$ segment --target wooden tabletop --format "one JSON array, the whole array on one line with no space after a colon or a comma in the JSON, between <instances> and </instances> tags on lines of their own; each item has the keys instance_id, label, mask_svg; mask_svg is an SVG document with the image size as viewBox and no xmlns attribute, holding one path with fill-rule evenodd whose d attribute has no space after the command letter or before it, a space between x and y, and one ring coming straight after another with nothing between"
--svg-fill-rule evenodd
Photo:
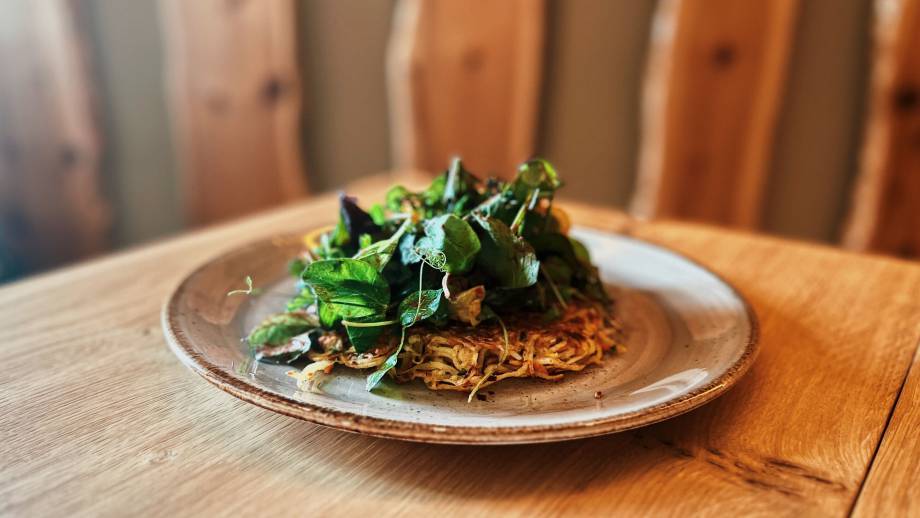
<instances>
[{"instance_id":1,"label":"wooden tabletop","mask_svg":"<svg viewBox=\"0 0 920 518\"><path fill-rule=\"evenodd\" d=\"M223 514L250 515L495 515L711 514L798 514L887 516L920 509L920 361L916 357L920 332L920 265L842 252L828 248L678 223L630 223L612 211L571 206L574 221L585 225L624 231L681 251L725 276L750 300L761 322L762 353L749 374L724 397L680 417L635 431L566 443L503 447L463 447L418 444L371 438L328 429L256 408L220 391L182 366L165 345L160 326L160 307L174 285L190 270L212 256L263 237L329 223L335 218L335 197L322 196L300 204L15 283L0 290L0 513L19 515ZM380 175L352 188L365 200L375 198L391 179Z\"/></svg>"}]
</instances>

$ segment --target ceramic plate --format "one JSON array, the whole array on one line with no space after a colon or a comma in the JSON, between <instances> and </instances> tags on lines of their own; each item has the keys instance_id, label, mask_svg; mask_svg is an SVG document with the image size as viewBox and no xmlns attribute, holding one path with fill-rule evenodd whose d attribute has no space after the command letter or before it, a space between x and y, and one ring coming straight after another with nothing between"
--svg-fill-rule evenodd
<instances>
[{"instance_id":1,"label":"ceramic plate","mask_svg":"<svg viewBox=\"0 0 920 518\"><path fill-rule=\"evenodd\" d=\"M280 310L295 290L285 266L301 245L298 239L280 238L251 245L212 260L189 275L174 292L164 308L163 323L166 337L175 354L189 367L220 388L244 400L273 411L331 427L378 436L437 443L523 443L566 440L625 430L676 416L708 402L731 387L749 368L757 353L757 322L748 304L732 287L703 267L675 253L649 243L609 233L581 228L572 232L587 245L606 285L616 300L616 313L626 329L626 352L606 356L604 364L569 374L560 382L513 379L486 388L485 399L467 403L465 394L429 391L421 382L399 385L387 379L374 393L365 392L365 374L338 366L315 391L299 392L287 366L253 362L241 338L266 315ZM245 275L251 275L263 289L257 297L225 296L229 290L239 288Z\"/></svg>"}]
</instances>

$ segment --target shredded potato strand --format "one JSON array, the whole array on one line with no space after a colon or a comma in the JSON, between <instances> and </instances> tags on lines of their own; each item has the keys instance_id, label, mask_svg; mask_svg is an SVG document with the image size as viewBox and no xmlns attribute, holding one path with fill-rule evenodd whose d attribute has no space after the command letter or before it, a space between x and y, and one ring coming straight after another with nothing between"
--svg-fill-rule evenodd
<instances>
[{"instance_id":1,"label":"shredded potato strand","mask_svg":"<svg viewBox=\"0 0 920 518\"><path fill-rule=\"evenodd\" d=\"M604 307L587 303L573 303L557 321L543 324L533 315L521 315L507 319L508 346L506 351L504 334L498 324L484 323L474 328L455 326L439 329L418 325L408 331L403 350L399 355L397 365L389 374L399 382L409 382L419 378L429 389L469 392L470 401L479 389L506 379L534 377L550 380L560 380L564 373L579 371L589 365L601 363L604 353L619 347L621 331ZM368 368L380 365L392 349L392 343L373 351L359 355L353 351L341 353L310 353L312 360L328 360L354 368Z\"/></svg>"}]
</instances>

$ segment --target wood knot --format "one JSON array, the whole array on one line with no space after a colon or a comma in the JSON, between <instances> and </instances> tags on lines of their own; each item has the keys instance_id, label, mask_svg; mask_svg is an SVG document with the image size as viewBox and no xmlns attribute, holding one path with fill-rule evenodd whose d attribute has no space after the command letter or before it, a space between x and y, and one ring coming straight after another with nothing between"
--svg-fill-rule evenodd
<instances>
[{"instance_id":1,"label":"wood knot","mask_svg":"<svg viewBox=\"0 0 920 518\"><path fill-rule=\"evenodd\" d=\"M461 64L463 68L470 72L477 72L482 68L485 62L485 52L480 48L470 48L464 52L461 58Z\"/></svg>"},{"instance_id":2,"label":"wood knot","mask_svg":"<svg viewBox=\"0 0 920 518\"><path fill-rule=\"evenodd\" d=\"M721 43L723 44L716 45L711 54L711 61L714 67L718 69L724 69L730 67L734 62L736 58L736 52L733 46L727 43Z\"/></svg>"},{"instance_id":3,"label":"wood knot","mask_svg":"<svg viewBox=\"0 0 920 518\"><path fill-rule=\"evenodd\" d=\"M920 100L920 96L916 87L912 85L905 85L896 89L893 95L893 104L896 111L906 112L915 109Z\"/></svg>"},{"instance_id":4,"label":"wood knot","mask_svg":"<svg viewBox=\"0 0 920 518\"><path fill-rule=\"evenodd\" d=\"M272 105L278 102L285 93L286 86L280 78L273 76L267 80L263 86L261 94L263 100L267 105Z\"/></svg>"},{"instance_id":5,"label":"wood knot","mask_svg":"<svg viewBox=\"0 0 920 518\"><path fill-rule=\"evenodd\" d=\"M227 111L229 107L229 102L226 96L219 94L210 94L205 99L205 105L213 114L221 114Z\"/></svg>"},{"instance_id":6,"label":"wood knot","mask_svg":"<svg viewBox=\"0 0 920 518\"><path fill-rule=\"evenodd\" d=\"M79 152L73 146L65 145L59 150L59 160L60 164L63 169L70 169L77 165L79 158Z\"/></svg>"}]
</instances>

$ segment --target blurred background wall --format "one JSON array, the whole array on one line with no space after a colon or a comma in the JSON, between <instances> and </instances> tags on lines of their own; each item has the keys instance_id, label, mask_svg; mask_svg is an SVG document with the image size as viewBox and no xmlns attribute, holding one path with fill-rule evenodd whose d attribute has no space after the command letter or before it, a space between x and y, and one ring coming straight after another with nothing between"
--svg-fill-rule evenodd
<instances>
[{"instance_id":1,"label":"blurred background wall","mask_svg":"<svg viewBox=\"0 0 920 518\"><path fill-rule=\"evenodd\" d=\"M536 151L556 164L567 182L566 197L626 208L635 184L639 147L641 94L656 1L550 0L547 5L544 59L538 115ZM771 157L763 231L826 242L838 240L857 168L869 70L871 0L810 0L801 3L784 95ZM101 174L104 194L111 207L111 246L119 248L177 232L188 226L181 209L183 192L164 69L166 46L161 7L150 0L79 0L75 3L95 86L100 135ZM351 180L393 167L386 75L387 46L394 20L394 0L303 0L297 4L299 66L303 89L302 150L311 192L334 189Z\"/></svg>"}]
</instances>

